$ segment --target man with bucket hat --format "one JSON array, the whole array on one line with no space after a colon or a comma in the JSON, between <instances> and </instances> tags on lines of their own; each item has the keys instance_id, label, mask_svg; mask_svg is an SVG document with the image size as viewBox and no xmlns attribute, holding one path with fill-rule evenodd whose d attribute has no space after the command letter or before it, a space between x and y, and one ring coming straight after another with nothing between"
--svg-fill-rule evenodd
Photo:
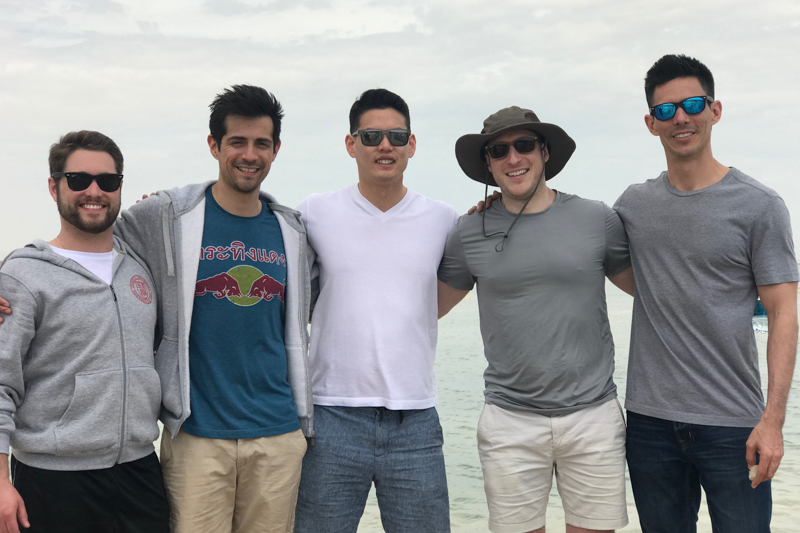
<instances>
[{"instance_id":1,"label":"man with bucket hat","mask_svg":"<svg viewBox=\"0 0 800 533\"><path fill-rule=\"evenodd\" d=\"M481 213L462 216L450 234L439 270L439 313L444 316L477 283L481 328L488 366L484 374L486 403L478 425L478 443L490 515L489 529L497 533L543 531L547 501L555 469L568 532L612 530L628 524L625 497L625 425L613 382L614 350L606 311L604 277L627 290L633 283L626 234L616 213L604 204L551 189L546 183L563 169L575 149L575 143L560 126L541 122L533 111L510 106L486 118L482 133L462 136L456 143L456 158L467 176L486 185L500 186L503 198Z\"/></svg>"}]
</instances>

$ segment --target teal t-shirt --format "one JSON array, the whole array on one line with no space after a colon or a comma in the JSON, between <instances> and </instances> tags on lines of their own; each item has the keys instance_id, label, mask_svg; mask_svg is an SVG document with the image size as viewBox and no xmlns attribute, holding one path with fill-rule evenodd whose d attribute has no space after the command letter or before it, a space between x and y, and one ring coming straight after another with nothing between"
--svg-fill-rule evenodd
<instances>
[{"instance_id":1,"label":"teal t-shirt","mask_svg":"<svg viewBox=\"0 0 800 533\"><path fill-rule=\"evenodd\" d=\"M282 236L277 218L263 200L261 213L254 217L239 217L220 208L208 187L206 194L205 219L189 340L190 389L191 416L183 424L184 431L193 435L210 438L255 438L286 433L301 428L287 377L287 358L284 343L284 300L286 277L286 262Z\"/></svg>"}]
</instances>

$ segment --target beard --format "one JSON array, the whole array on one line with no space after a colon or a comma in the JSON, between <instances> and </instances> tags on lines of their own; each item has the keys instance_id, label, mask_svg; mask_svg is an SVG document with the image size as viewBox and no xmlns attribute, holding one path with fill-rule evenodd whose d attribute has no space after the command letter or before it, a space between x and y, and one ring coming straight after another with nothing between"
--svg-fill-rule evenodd
<instances>
[{"instance_id":1,"label":"beard","mask_svg":"<svg viewBox=\"0 0 800 533\"><path fill-rule=\"evenodd\" d=\"M99 234L104 232L112 226L120 210L120 201L110 204L107 209L106 215L102 220L87 221L82 218L76 203L72 204L63 199L59 187L56 190L58 211L61 217L77 229L84 232L92 234Z\"/></svg>"}]
</instances>

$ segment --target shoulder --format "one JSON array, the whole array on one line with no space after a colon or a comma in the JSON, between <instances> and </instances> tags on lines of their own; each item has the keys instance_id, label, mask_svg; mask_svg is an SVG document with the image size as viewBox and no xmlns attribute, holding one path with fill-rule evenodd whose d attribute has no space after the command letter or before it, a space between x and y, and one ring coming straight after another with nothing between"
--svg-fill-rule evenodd
<instances>
[{"instance_id":1,"label":"shoulder","mask_svg":"<svg viewBox=\"0 0 800 533\"><path fill-rule=\"evenodd\" d=\"M308 196L297 206L297 210L304 216L308 216L311 210L325 209L340 205L347 201L351 196L352 192L351 189L355 186L349 186L335 191L330 191L322 193L313 193Z\"/></svg>"},{"instance_id":2,"label":"shoulder","mask_svg":"<svg viewBox=\"0 0 800 533\"><path fill-rule=\"evenodd\" d=\"M750 176L731 166L730 174L732 181L736 186L740 187L744 193L748 193L771 204L775 200L782 200L778 193Z\"/></svg>"},{"instance_id":3,"label":"shoulder","mask_svg":"<svg viewBox=\"0 0 800 533\"><path fill-rule=\"evenodd\" d=\"M440 216L450 221L451 223L455 221L458 215L454 207L443 201L433 199L422 195L408 188L407 194L411 195L410 201L415 204L422 210L435 216Z\"/></svg>"}]
</instances>

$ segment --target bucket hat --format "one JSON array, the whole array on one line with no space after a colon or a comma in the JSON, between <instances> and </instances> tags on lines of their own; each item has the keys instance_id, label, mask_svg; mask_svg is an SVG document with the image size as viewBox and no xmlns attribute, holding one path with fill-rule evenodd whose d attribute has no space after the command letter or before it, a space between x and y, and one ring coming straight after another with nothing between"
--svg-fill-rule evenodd
<instances>
[{"instance_id":1,"label":"bucket hat","mask_svg":"<svg viewBox=\"0 0 800 533\"><path fill-rule=\"evenodd\" d=\"M545 179L549 180L562 170L570 158L576 147L575 141L560 127L554 124L541 122L533 111L515 106L501 109L486 119L480 134L467 134L458 139L455 147L456 157L460 166L467 176L476 181L493 186L498 186L488 169L484 157L483 148L492 139L507 131L520 130L528 130L538 134L546 139L550 158L545 164Z\"/></svg>"}]
</instances>

